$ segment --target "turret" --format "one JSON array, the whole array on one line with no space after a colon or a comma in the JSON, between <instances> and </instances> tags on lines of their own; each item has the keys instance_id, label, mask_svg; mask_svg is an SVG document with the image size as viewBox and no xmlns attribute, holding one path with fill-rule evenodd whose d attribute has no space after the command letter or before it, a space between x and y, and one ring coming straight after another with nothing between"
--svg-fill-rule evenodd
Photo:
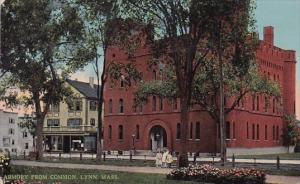
<instances>
[{"instance_id":1,"label":"turret","mask_svg":"<svg viewBox=\"0 0 300 184\"><path fill-rule=\"evenodd\" d=\"M291 50L288 50L284 51L283 59L284 61L284 72L283 91L283 107L284 113L291 114L295 114L296 103L295 100L296 74L296 55L295 51Z\"/></svg>"}]
</instances>

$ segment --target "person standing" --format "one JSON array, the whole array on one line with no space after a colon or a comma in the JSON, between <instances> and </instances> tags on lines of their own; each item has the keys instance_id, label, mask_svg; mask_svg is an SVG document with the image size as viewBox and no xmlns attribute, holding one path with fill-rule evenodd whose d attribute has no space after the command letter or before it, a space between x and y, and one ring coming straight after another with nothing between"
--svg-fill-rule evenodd
<instances>
[{"instance_id":1,"label":"person standing","mask_svg":"<svg viewBox=\"0 0 300 184\"><path fill-rule=\"evenodd\" d=\"M156 167L162 167L162 159L163 155L162 155L161 151L158 151L156 155Z\"/></svg>"}]
</instances>

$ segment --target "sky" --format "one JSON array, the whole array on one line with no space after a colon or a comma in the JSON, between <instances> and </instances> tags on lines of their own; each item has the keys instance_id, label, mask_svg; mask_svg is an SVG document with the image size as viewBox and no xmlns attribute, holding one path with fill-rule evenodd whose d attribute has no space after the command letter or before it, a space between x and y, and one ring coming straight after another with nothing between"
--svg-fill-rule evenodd
<instances>
[{"instance_id":1,"label":"sky","mask_svg":"<svg viewBox=\"0 0 300 184\"><path fill-rule=\"evenodd\" d=\"M296 113L299 120L300 118L300 0L257 0L257 6L255 12L256 24L257 30L260 36L260 39L262 39L263 33L263 27L270 25L274 27L274 44L278 47L289 50L295 50L298 63L296 71L297 75L296 88ZM83 71L79 72L72 77L79 80L88 81L89 76L94 76L93 71L89 65Z\"/></svg>"},{"instance_id":2,"label":"sky","mask_svg":"<svg viewBox=\"0 0 300 184\"><path fill-rule=\"evenodd\" d=\"M274 27L274 39L275 45L281 48L286 49L295 50L298 63L296 71L297 75L296 84L296 113L299 120L300 118L300 56L300 0L257 0L257 7L255 11L255 17L257 21L256 25L261 39L263 34L263 27L270 25ZM90 76L94 76L93 70L91 66L86 66L83 70L76 73L72 78L77 78L78 80L87 81ZM0 0L1 4L4 0Z\"/></svg>"}]
</instances>

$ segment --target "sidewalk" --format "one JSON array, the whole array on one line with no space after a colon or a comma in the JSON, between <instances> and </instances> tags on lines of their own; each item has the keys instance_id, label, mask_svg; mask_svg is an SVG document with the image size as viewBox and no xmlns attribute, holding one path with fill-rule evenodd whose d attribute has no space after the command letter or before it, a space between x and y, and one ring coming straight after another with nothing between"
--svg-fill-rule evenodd
<instances>
[{"instance_id":1,"label":"sidewalk","mask_svg":"<svg viewBox=\"0 0 300 184\"><path fill-rule=\"evenodd\" d=\"M98 170L119 171L123 172L142 173L162 174L166 174L168 173L172 170L171 169L165 168L143 167L114 166L102 165L97 165L75 164L69 164L65 163L63 164L59 163L39 162L33 161L17 160L13 160L11 161L12 165L21 165L25 166L42 167L60 168L75 169L89 169ZM283 176L267 175L267 183L286 184L300 184L300 177Z\"/></svg>"},{"instance_id":2,"label":"sidewalk","mask_svg":"<svg viewBox=\"0 0 300 184\"><path fill-rule=\"evenodd\" d=\"M197 157L197 161L217 162L221 160L220 159L219 157L211 158L213 157ZM155 157L153 156L146 156L146 157L142 155L133 155L132 158L136 160L155 160ZM113 159L125 159L129 160L129 155L106 155L106 158ZM277 161L274 159L256 159L256 163L276 164ZM293 164L300 165L300 160L285 160L281 159L280 162L280 164ZM235 162L238 163L254 163L254 159L235 159ZM52 154L45 153L44 156L50 157L50 156L54 158L55 157L59 158L59 154L58 153ZM82 154L82 157L85 158L95 158L95 155L87 154ZM70 158L70 154L61 154L61 157L64 158ZM80 156L80 154L72 154L71 157L74 158L79 158ZM193 161L194 158L193 157L189 157L189 161ZM177 160L176 156L172 158L175 160ZM227 160L231 162L231 158L230 158Z\"/></svg>"}]
</instances>

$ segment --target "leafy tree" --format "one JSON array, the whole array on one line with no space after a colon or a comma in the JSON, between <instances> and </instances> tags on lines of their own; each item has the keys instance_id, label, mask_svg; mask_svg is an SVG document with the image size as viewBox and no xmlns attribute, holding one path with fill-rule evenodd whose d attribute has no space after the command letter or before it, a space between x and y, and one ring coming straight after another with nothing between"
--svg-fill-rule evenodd
<instances>
[{"instance_id":1,"label":"leafy tree","mask_svg":"<svg viewBox=\"0 0 300 184\"><path fill-rule=\"evenodd\" d=\"M51 104L55 104L63 100L65 96L69 96L71 93L70 89L65 87L63 78L83 65L87 56L84 51L81 37L83 29L83 23L79 17L77 11L72 5L72 1L65 0L61 1L47 0L29 0L23 1L15 0L5 1L2 6L1 17L2 21L1 34L1 42L6 44L2 49L0 67L2 71L6 71L9 76L9 84L28 92L26 104L33 104L35 109L35 113L37 124L36 130L37 140L37 159L41 159L43 155L43 122Z\"/></svg>"},{"instance_id":2,"label":"leafy tree","mask_svg":"<svg viewBox=\"0 0 300 184\"><path fill-rule=\"evenodd\" d=\"M295 145L297 143L297 139L299 135L297 124L296 116L293 114L285 114L283 118L286 124L286 125L283 130L283 141L284 145L286 145L288 149L288 154L289 152L289 148L291 145Z\"/></svg>"},{"instance_id":3,"label":"leafy tree","mask_svg":"<svg viewBox=\"0 0 300 184\"><path fill-rule=\"evenodd\" d=\"M253 59L254 54L253 52L254 44L249 37L250 29L253 23L251 14L252 6L251 1L238 1L232 0L220 1L214 0L210 1L198 0L178 0L174 1L160 0L148 0L134 1L128 0L126 2L130 8L127 8L129 16L136 15L135 18L142 19L143 22L152 24L154 28L154 36L161 41L153 41L152 46L153 60L149 62L149 66L160 66L164 65L171 73L176 85L177 93L171 92L168 96L175 96L180 98L181 120L181 150L179 162L179 166L187 166L188 163L186 151L187 139L187 133L189 118L188 112L190 106L193 101L193 90L185 90L195 88L197 78L202 66L214 60L213 70L218 72L214 72L214 79L219 82L219 88L215 86L219 99L220 104L219 106L220 112L218 116L221 130L221 150L225 148L224 123L223 81L224 75L223 64L229 63L242 69L236 71L236 75L243 75L248 69L249 65L249 61ZM225 152L221 151L223 160L225 156ZM170 87L174 87L174 83L170 83ZM150 82L150 86L156 82ZM147 85L144 82L143 86Z\"/></svg>"},{"instance_id":4,"label":"leafy tree","mask_svg":"<svg viewBox=\"0 0 300 184\"><path fill-rule=\"evenodd\" d=\"M87 1L77 1L77 7L81 12L81 16L86 25L85 28L84 38L85 42L85 51L90 57L85 59L87 60L86 64L91 62L96 76L97 85L98 115L97 146L97 159L101 162L102 150L102 146L101 144L103 128L103 121L102 117L103 113L104 91L104 87L109 79L114 82L122 77L126 86L130 86L133 80L139 80L141 73L136 70L134 62L126 64L120 63L112 60L108 61L107 52L110 46L118 46L125 51L129 55L134 52L135 48L129 47L130 40L138 41L138 38L133 38L130 34L129 29L134 26L129 20L126 21L119 18L119 11L120 5L118 1L110 0L105 0L101 1L95 0L89 0Z\"/></svg>"}]
</instances>

